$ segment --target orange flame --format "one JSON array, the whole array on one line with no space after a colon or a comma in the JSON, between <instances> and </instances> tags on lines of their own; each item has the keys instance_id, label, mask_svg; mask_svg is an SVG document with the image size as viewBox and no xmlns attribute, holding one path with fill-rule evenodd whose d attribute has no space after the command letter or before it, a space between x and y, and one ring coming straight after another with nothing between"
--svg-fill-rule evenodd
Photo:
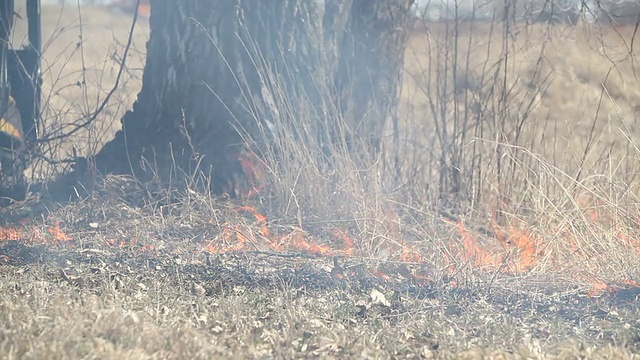
<instances>
[{"instance_id":1,"label":"orange flame","mask_svg":"<svg viewBox=\"0 0 640 360\"><path fill-rule=\"evenodd\" d=\"M623 289L640 291L640 283L634 280L628 279L622 280L618 282L607 282L600 280L596 278L592 278L590 281L591 288L586 292L587 297L594 298L603 296L608 294L610 295L614 295Z\"/></svg>"},{"instance_id":2,"label":"orange flame","mask_svg":"<svg viewBox=\"0 0 640 360\"><path fill-rule=\"evenodd\" d=\"M354 250L355 246L353 242L347 233L343 229L335 228L331 230L332 236L336 239L342 241L342 251L343 255L353 255Z\"/></svg>"},{"instance_id":3,"label":"orange flame","mask_svg":"<svg viewBox=\"0 0 640 360\"><path fill-rule=\"evenodd\" d=\"M597 279L592 279L591 284L592 288L587 291L587 296L590 297L596 297L601 295L607 291L611 289L610 285L605 282L602 281Z\"/></svg>"},{"instance_id":4,"label":"orange flame","mask_svg":"<svg viewBox=\"0 0 640 360\"><path fill-rule=\"evenodd\" d=\"M423 263L424 259L422 255L416 250L411 246L408 245L403 242L401 246L400 260L406 263Z\"/></svg>"},{"instance_id":5,"label":"orange flame","mask_svg":"<svg viewBox=\"0 0 640 360\"><path fill-rule=\"evenodd\" d=\"M22 230L17 229L13 228L0 228L0 240L3 241L16 241L21 239L24 238L24 234Z\"/></svg>"},{"instance_id":6,"label":"orange flame","mask_svg":"<svg viewBox=\"0 0 640 360\"><path fill-rule=\"evenodd\" d=\"M38 228L34 224L33 227L32 232L27 231L23 228L9 227L0 227L0 241L15 241L28 240L32 242L46 244L51 242L56 244L64 242L69 242L73 240L61 229L59 222L56 222L53 227L47 227L46 229L49 236L47 237L42 237Z\"/></svg>"},{"instance_id":7,"label":"orange flame","mask_svg":"<svg viewBox=\"0 0 640 360\"><path fill-rule=\"evenodd\" d=\"M508 236L509 240L505 243L512 245L517 253L517 260L514 261L514 272L524 272L532 268L536 259L536 243L532 237L524 231L516 228L509 224L508 231L509 235Z\"/></svg>"},{"instance_id":8,"label":"orange flame","mask_svg":"<svg viewBox=\"0 0 640 360\"><path fill-rule=\"evenodd\" d=\"M245 198L249 199L257 195L262 191L264 180L264 168L261 166L262 162L255 153L248 151L242 151L237 154L237 158L247 182L250 188Z\"/></svg>"},{"instance_id":9,"label":"orange flame","mask_svg":"<svg viewBox=\"0 0 640 360\"><path fill-rule=\"evenodd\" d=\"M222 253L235 252L245 250L245 244L247 241L247 237L242 234L242 225L237 225L233 227L224 224L222 231L221 242L212 241L207 245L206 250L212 253Z\"/></svg>"},{"instance_id":10,"label":"orange flame","mask_svg":"<svg viewBox=\"0 0 640 360\"><path fill-rule=\"evenodd\" d=\"M508 213L509 205L507 199L501 198L496 202L498 210L490 211L493 215L489 228L490 236L481 236L475 233L461 221L454 223L444 220L453 226L460 242L447 247L453 259L453 264L444 264L443 268L455 273L457 261L460 258L476 269L494 271L511 274L518 274L533 271L543 255L546 263L557 269L566 268L566 259L559 256L562 252L553 250L550 246L544 246L543 239L562 237L566 239L564 249L573 251L572 256L589 256L570 229L560 223L557 227L549 226L549 232L539 236L523 222L517 222ZM254 220L249 224L223 224L220 235L206 246L207 252L220 253L267 249L276 252L302 252L310 254L327 256L344 255L353 255L356 249L354 242L347 232L338 228L329 231L329 239L324 238L320 241L300 228L293 228L288 231L275 233L270 227L267 217L251 206L241 206L233 210L239 213L251 216ZM400 230L401 220L397 211L386 211L385 216L385 224L390 238L401 239L389 246L393 247L393 257L404 263L425 263L429 258L414 244L406 243ZM249 187L245 196L248 199L260 193L263 189L266 171L263 162L252 152L242 151L235 155L242 169ZM607 223L607 228L611 228L612 218L602 211L593 196L576 194L576 203L580 206L587 221L600 224ZM620 231L615 227L615 238L640 252L640 238L629 231ZM606 283L594 282L594 293L607 287ZM375 269L374 276L384 276L380 269ZM636 225L640 228L640 217L636 221Z\"/></svg>"},{"instance_id":11,"label":"orange flame","mask_svg":"<svg viewBox=\"0 0 640 360\"><path fill-rule=\"evenodd\" d=\"M383 280L388 281L390 280L390 276L389 276L383 272L379 269L378 268L374 268L372 272L373 275Z\"/></svg>"},{"instance_id":12,"label":"orange flame","mask_svg":"<svg viewBox=\"0 0 640 360\"><path fill-rule=\"evenodd\" d=\"M460 220L455 225L458 233L462 241L462 250L461 255L465 262L472 264L476 268L490 270L499 270L506 273L520 273L528 271L535 265L537 258L537 242L531 234L510 224L505 230L493 223L491 227L496 240L500 247L496 247L489 244L482 246L478 243L477 236L473 235L471 231L467 229ZM486 239L490 242L493 239Z\"/></svg>"},{"instance_id":13,"label":"orange flame","mask_svg":"<svg viewBox=\"0 0 640 360\"><path fill-rule=\"evenodd\" d=\"M224 223L219 239L210 241L205 248L210 253L223 253L245 251L249 249L247 245L252 245L255 250L265 247L274 252L300 252L313 255L352 255L355 247L353 242L343 229L335 229L330 232L336 246L319 242L316 238L299 229L295 228L282 234L272 234L269 229L267 217L262 214L252 207L248 206L243 206L233 209L239 213L248 213L257 220L251 225L238 224L234 226ZM252 229L258 227L257 232Z\"/></svg>"},{"instance_id":14,"label":"orange flame","mask_svg":"<svg viewBox=\"0 0 640 360\"><path fill-rule=\"evenodd\" d=\"M56 221L55 226L56 227L50 228L48 230L49 234L53 237L55 243L61 242L65 242L72 241L72 238L71 238L65 233L61 230L60 225L58 221Z\"/></svg>"},{"instance_id":15,"label":"orange flame","mask_svg":"<svg viewBox=\"0 0 640 360\"><path fill-rule=\"evenodd\" d=\"M236 212L247 212L254 216L256 220L261 226L259 230L260 234L265 237L269 237L269 230L267 226L267 217L262 214L259 213L255 208L248 206L242 206L235 209Z\"/></svg>"},{"instance_id":16,"label":"orange flame","mask_svg":"<svg viewBox=\"0 0 640 360\"><path fill-rule=\"evenodd\" d=\"M466 262L470 262L477 267L496 267L500 265L501 259L489 253L478 245L471 233L465 228L460 220L457 224L457 229L461 237L462 237L464 253L462 254Z\"/></svg>"}]
</instances>

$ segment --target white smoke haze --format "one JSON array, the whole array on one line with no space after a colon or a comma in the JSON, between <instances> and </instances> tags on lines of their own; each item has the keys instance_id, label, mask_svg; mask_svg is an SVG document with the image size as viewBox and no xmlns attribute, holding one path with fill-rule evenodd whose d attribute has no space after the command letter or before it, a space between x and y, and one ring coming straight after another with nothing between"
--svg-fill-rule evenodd
<instances>
[{"instance_id":1,"label":"white smoke haze","mask_svg":"<svg viewBox=\"0 0 640 360\"><path fill-rule=\"evenodd\" d=\"M543 22L548 21L570 23L574 24L578 21L593 22L610 22L620 24L635 23L640 13L640 0L634 0L417 0L415 6L415 16L430 21L461 19L472 19L489 21L493 19L504 19L505 11L509 10L507 19L514 21ZM101 5L110 6L136 2L128 0L42 0L42 4L48 5L52 4L69 5ZM325 0L315 0L322 5Z\"/></svg>"},{"instance_id":2,"label":"white smoke haze","mask_svg":"<svg viewBox=\"0 0 640 360\"><path fill-rule=\"evenodd\" d=\"M417 0L415 10L416 16L432 21L460 19L460 18L481 20L504 19L504 14L508 11L507 19L517 21L542 22L546 21L575 23L580 20L589 22L600 21L619 23L634 23L640 14L640 2L636 0Z\"/></svg>"}]
</instances>

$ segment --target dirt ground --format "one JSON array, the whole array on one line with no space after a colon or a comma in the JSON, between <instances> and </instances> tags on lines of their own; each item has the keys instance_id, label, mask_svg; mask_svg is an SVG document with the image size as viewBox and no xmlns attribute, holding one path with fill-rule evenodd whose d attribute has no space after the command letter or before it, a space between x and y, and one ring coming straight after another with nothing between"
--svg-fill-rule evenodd
<instances>
[{"instance_id":1,"label":"dirt ground","mask_svg":"<svg viewBox=\"0 0 640 360\"><path fill-rule=\"evenodd\" d=\"M294 223L261 218L236 201L194 193L175 195L125 177L94 178L89 195L73 202L55 202L56 192L0 210L0 357L8 359L209 359L213 358L434 359L633 359L640 351L639 287L622 281L600 292L550 272L518 274L473 269L467 264L454 272L426 263L358 255L327 233L318 233L319 244L298 237L280 238L303 243L306 251L274 251L255 242L267 238L265 227L271 232L296 229ZM44 7L46 113L44 135L59 136L92 115L115 83L132 18L129 14L108 12L102 9ZM53 158L69 157L74 147L81 155L94 152L119 129L119 119L132 104L139 89L148 29L144 19L140 19L120 83L97 122L88 130L79 131L70 141L52 143L48 154ZM606 67L606 61L594 56L572 65L558 65L558 71L574 81L576 91L566 91L572 85L559 80L547 95L558 102L545 102L560 119L575 110L592 111L575 102L579 92L591 95ZM634 114L638 92L627 91L625 79L612 77L611 84L622 89L611 94L625 106L606 105L603 117L618 112ZM429 111L426 97L409 81L403 95L421 118ZM424 70L411 56L424 57L425 35L417 35L411 40L408 67L417 73ZM221 245L234 247L229 238L245 241L240 253L219 252ZM578 48L554 49L556 60ZM578 76L580 72L594 74L592 78ZM429 242L433 234L420 233ZM56 173L49 167L43 177Z\"/></svg>"}]
</instances>

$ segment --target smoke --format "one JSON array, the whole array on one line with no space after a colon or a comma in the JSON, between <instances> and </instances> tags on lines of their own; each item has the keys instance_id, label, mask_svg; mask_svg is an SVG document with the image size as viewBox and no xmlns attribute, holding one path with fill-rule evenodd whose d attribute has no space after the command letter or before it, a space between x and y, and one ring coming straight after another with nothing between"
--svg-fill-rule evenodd
<instances>
[{"instance_id":1,"label":"smoke","mask_svg":"<svg viewBox=\"0 0 640 360\"><path fill-rule=\"evenodd\" d=\"M429 21L436 21L460 19L490 20L495 18L502 19L506 14L508 19L516 21L525 21L542 22L546 21L574 23L580 19L587 22L611 22L621 24L635 22L640 14L640 4L634 0L417 0L414 9L414 15Z\"/></svg>"}]
</instances>

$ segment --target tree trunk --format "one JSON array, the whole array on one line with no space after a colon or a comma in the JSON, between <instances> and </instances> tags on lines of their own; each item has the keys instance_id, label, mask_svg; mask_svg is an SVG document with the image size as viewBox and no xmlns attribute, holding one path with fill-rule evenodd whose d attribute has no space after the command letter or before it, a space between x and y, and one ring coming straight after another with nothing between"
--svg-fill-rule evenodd
<instances>
[{"instance_id":1,"label":"tree trunk","mask_svg":"<svg viewBox=\"0 0 640 360\"><path fill-rule=\"evenodd\" d=\"M154 173L164 179L176 175L176 169L189 173L197 169L213 176L213 187L216 192L228 191L233 179L242 173L237 154L246 146L245 135L268 142L275 136L273 129L284 118L294 119L303 109L309 126L306 130L314 132L319 143L344 142L364 144L370 155L379 151L384 123L395 109L412 0L326 0L323 6L312 0L180 0L151 0L150 30L142 88L132 109L122 118L122 130L92 159L98 171L109 173L130 173L143 178Z\"/></svg>"}]
</instances>

